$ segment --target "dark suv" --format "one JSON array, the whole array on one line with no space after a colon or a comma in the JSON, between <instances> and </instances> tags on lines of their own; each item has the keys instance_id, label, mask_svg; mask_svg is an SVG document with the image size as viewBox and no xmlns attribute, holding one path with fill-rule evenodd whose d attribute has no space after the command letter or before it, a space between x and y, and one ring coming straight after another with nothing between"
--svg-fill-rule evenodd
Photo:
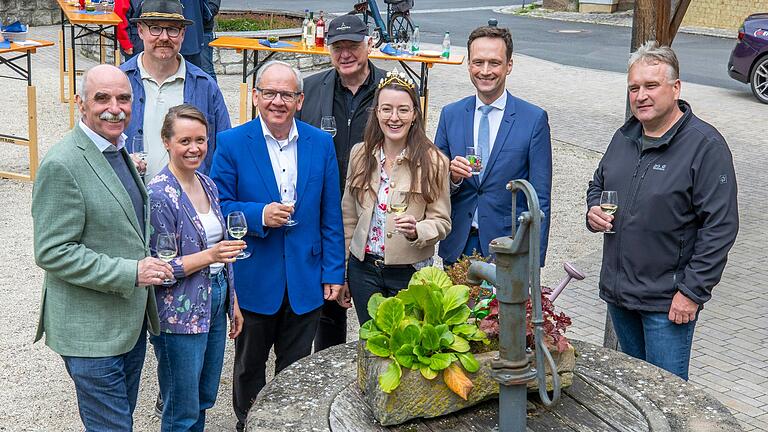
<instances>
[{"instance_id":1,"label":"dark suv","mask_svg":"<svg viewBox=\"0 0 768 432\"><path fill-rule=\"evenodd\" d=\"M728 65L728 72L731 77L739 81L750 84L755 97L761 102L768 104L768 13L757 13L749 16L740 28L738 34L738 41L732 52Z\"/></svg>"}]
</instances>

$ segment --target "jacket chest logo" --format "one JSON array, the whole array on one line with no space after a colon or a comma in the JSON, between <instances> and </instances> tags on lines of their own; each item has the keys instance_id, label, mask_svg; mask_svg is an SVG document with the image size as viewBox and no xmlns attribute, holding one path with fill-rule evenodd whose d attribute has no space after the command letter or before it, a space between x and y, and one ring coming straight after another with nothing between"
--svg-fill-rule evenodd
<instances>
[{"instance_id":1,"label":"jacket chest logo","mask_svg":"<svg viewBox=\"0 0 768 432\"><path fill-rule=\"evenodd\" d=\"M665 164L654 164L653 169L653 170L658 171L666 171L667 165Z\"/></svg>"}]
</instances>

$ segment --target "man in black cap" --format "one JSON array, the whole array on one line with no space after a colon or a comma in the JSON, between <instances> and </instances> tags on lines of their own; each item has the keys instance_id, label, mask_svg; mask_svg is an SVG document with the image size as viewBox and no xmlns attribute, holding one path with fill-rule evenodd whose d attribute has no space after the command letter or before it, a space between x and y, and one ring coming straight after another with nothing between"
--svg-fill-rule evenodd
<instances>
[{"instance_id":1,"label":"man in black cap","mask_svg":"<svg viewBox=\"0 0 768 432\"><path fill-rule=\"evenodd\" d=\"M386 75L385 71L374 66L368 58L372 48L372 41L368 35L366 26L357 15L343 15L332 20L327 27L327 35L333 68L307 78L304 83L305 103L301 111L296 114L296 118L320 128L322 117L331 116L335 118L337 130L334 140L340 178L340 188L343 195L350 152L353 145L363 140L363 135L373 101L377 82ZM325 301L314 342L315 351L346 342L347 308L352 307L348 298L339 302L333 301Z\"/></svg>"}]
</instances>

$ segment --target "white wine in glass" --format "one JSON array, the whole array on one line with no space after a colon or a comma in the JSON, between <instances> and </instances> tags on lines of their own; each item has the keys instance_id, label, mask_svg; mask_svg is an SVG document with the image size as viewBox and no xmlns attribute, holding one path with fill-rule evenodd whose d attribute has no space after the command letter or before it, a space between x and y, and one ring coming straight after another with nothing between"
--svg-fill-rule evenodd
<instances>
[{"instance_id":1,"label":"white wine in glass","mask_svg":"<svg viewBox=\"0 0 768 432\"><path fill-rule=\"evenodd\" d=\"M388 211L395 214L395 216L400 216L406 212L408 205L408 194L406 191L402 191L390 189L389 194L389 198ZM399 230L395 229L394 233L399 233Z\"/></svg>"},{"instance_id":2,"label":"white wine in glass","mask_svg":"<svg viewBox=\"0 0 768 432\"><path fill-rule=\"evenodd\" d=\"M334 138L337 132L337 128L334 116L323 116L321 120L321 130L322 130L328 133Z\"/></svg>"},{"instance_id":3,"label":"white wine in glass","mask_svg":"<svg viewBox=\"0 0 768 432\"><path fill-rule=\"evenodd\" d=\"M247 221L243 211L235 211L227 214L227 229L231 237L238 239L242 239L247 233ZM245 259L251 256L250 252L243 250L236 257L236 259Z\"/></svg>"},{"instance_id":4,"label":"white wine in glass","mask_svg":"<svg viewBox=\"0 0 768 432\"><path fill-rule=\"evenodd\" d=\"M281 203L284 205L293 207L296 202L296 192L295 187L292 181L286 181L280 184ZM293 217L289 214L288 218L284 226L294 226L299 223L295 220L291 218Z\"/></svg>"},{"instance_id":5,"label":"white wine in glass","mask_svg":"<svg viewBox=\"0 0 768 432\"><path fill-rule=\"evenodd\" d=\"M605 213L609 215L613 215L617 212L618 208L618 200L616 191L604 191L601 193L600 206L601 210ZM616 232L612 230L607 230L603 232L610 235Z\"/></svg>"},{"instance_id":6,"label":"white wine in glass","mask_svg":"<svg viewBox=\"0 0 768 432\"><path fill-rule=\"evenodd\" d=\"M156 247L158 258L166 262L169 262L177 256L177 245L175 233L162 233L158 235ZM174 283L175 279L163 279L163 285L170 285Z\"/></svg>"}]
</instances>

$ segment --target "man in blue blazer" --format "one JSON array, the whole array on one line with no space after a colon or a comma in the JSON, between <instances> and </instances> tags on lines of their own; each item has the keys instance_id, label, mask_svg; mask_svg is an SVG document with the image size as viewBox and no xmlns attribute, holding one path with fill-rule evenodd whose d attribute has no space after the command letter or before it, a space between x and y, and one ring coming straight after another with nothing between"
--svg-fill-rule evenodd
<instances>
[{"instance_id":1,"label":"man in blue blazer","mask_svg":"<svg viewBox=\"0 0 768 432\"><path fill-rule=\"evenodd\" d=\"M211 174L219 189L224 214L239 210L245 214L248 224L248 232L245 238L251 257L237 262L234 267L238 300L244 319L243 331L235 343L233 406L238 420L237 429L242 431L251 404L265 384L265 368L270 348L274 345L276 357L276 373L310 353L323 301L335 299L344 281L344 242L337 163L331 135L293 118L303 102L303 83L300 72L284 62L273 61L264 65L258 72L252 101L260 113L257 119L218 135L218 149L214 157ZM291 186L295 187L295 205L282 205L281 194ZM298 224L286 226L290 216Z\"/></svg>"},{"instance_id":2,"label":"man in blue blazer","mask_svg":"<svg viewBox=\"0 0 768 432\"><path fill-rule=\"evenodd\" d=\"M489 253L489 244L494 238L511 235L518 215L528 208L522 193L518 196L516 214L512 214L510 193L504 188L509 181L515 179L526 179L535 187L545 217L542 222L540 266L544 266L549 228L551 181L552 170L550 132L546 111L512 95L505 89L505 81L512 68L512 38L507 28L479 27L471 33L467 44L469 57L468 66L470 77L478 93L446 106L442 110L435 139L436 145L451 159L452 217L452 230L446 239L440 242L439 254L446 264L453 264L463 255L471 255L474 250L486 257ZM475 175L467 157L469 146L481 157L481 163L474 165Z\"/></svg>"}]
</instances>

